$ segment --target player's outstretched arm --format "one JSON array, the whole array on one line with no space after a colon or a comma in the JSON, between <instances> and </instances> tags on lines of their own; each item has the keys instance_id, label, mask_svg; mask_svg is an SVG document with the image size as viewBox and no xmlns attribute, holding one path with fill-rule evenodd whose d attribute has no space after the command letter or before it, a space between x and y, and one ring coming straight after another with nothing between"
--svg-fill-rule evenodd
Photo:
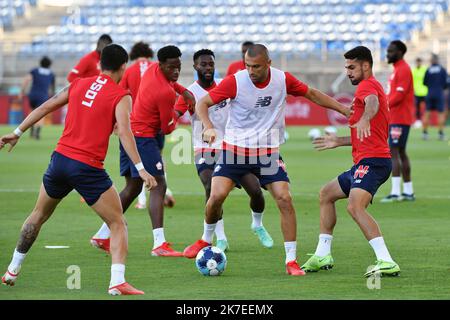
<instances>
[{"instance_id":1,"label":"player's outstretched arm","mask_svg":"<svg viewBox=\"0 0 450 320\"><path fill-rule=\"evenodd\" d=\"M377 96L372 94L368 96L364 99L365 105L364 112L359 121L350 127L352 128L356 128L357 134L357 138L362 141L364 138L368 138L371 134L370 127L370 121L377 113L379 109L379 101Z\"/></svg>"},{"instance_id":2,"label":"player's outstretched arm","mask_svg":"<svg viewBox=\"0 0 450 320\"><path fill-rule=\"evenodd\" d=\"M334 110L340 113L348 118L351 114L352 113L351 108L345 106L329 96L314 88L309 87L307 93L305 94L305 98L323 107Z\"/></svg>"},{"instance_id":3,"label":"player's outstretched arm","mask_svg":"<svg viewBox=\"0 0 450 320\"><path fill-rule=\"evenodd\" d=\"M5 135L0 138L0 149L2 149L6 144L10 144L10 147L8 151L11 151L18 141L20 137L25 131L44 117L48 114L60 108L68 103L68 85L58 93L30 113L23 121L14 131L15 132Z\"/></svg>"},{"instance_id":4,"label":"player's outstretched arm","mask_svg":"<svg viewBox=\"0 0 450 320\"><path fill-rule=\"evenodd\" d=\"M208 108L215 104L214 103L211 98L209 94L205 96L196 104L195 111L201 120L204 127L203 134L203 141L207 142L211 145L216 139L217 135L212 122L209 117Z\"/></svg>"},{"instance_id":5,"label":"player's outstretched arm","mask_svg":"<svg viewBox=\"0 0 450 320\"><path fill-rule=\"evenodd\" d=\"M129 120L131 109L132 102L131 101L131 97L128 95L121 99L116 108L115 115L117 123L117 133L121 142L123 147L138 171L140 176L149 191L158 184L157 183L153 176L148 173L145 169L143 165L139 154L136 145L135 140L132 133Z\"/></svg>"},{"instance_id":6,"label":"player's outstretched arm","mask_svg":"<svg viewBox=\"0 0 450 320\"><path fill-rule=\"evenodd\" d=\"M337 135L328 134L328 133L324 136L322 136L315 139L313 141L314 148L319 151L328 150L326 149L331 149L342 146L351 146L351 140L350 136L340 137L335 136Z\"/></svg>"}]
</instances>

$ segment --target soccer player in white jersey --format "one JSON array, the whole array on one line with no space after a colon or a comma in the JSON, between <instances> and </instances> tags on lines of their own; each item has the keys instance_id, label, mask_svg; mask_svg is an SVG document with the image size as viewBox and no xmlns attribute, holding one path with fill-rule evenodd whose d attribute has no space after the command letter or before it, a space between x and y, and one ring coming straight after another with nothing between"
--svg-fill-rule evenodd
<instances>
[{"instance_id":1,"label":"soccer player in white jersey","mask_svg":"<svg viewBox=\"0 0 450 320\"><path fill-rule=\"evenodd\" d=\"M206 206L204 229L202 238L184 250L185 257L194 258L201 249L211 244L216 224L221 215L223 204L229 193L246 173L254 173L259 179L261 185L269 191L276 202L281 214L281 227L284 238L286 272L291 275L300 276L305 274L296 261L296 233L297 227L295 210L289 188L289 180L285 166L279 152L279 147L284 141L286 95L303 96L321 106L338 111L346 116L350 116L350 109L328 96L296 79L292 74L271 67L271 61L268 50L264 45L256 44L248 49L245 56L246 69L226 78L214 89L197 103L196 111L204 126L203 139L212 145L217 138L217 132L209 116L208 108L226 99L230 99L230 112L225 132L222 156L215 168L212 180L211 194Z\"/></svg>"},{"instance_id":2,"label":"soccer player in white jersey","mask_svg":"<svg viewBox=\"0 0 450 320\"><path fill-rule=\"evenodd\" d=\"M175 110L180 117L189 109L191 117L193 144L195 156L195 162L198 174L205 190L206 202L210 196L211 182L214 167L221 154L222 148L222 138L228 118L229 108L228 100L221 101L209 109L209 116L220 137L211 145L203 141L202 136L202 124L196 113L191 110L181 96L175 106ZM253 218L251 228L258 237L263 246L269 248L273 247L273 240L263 225L262 220L265 202L259 181L254 174L249 173L241 178L240 183L250 197L250 205ZM206 95L220 83L221 79L214 79L215 65L215 55L211 50L205 49L201 49L195 53L193 57L194 63L193 67L197 73L198 79L186 89L192 92L197 102ZM224 223L221 217L216 224L215 232L217 240L216 246L225 251L229 248L228 242L224 229Z\"/></svg>"}]
</instances>

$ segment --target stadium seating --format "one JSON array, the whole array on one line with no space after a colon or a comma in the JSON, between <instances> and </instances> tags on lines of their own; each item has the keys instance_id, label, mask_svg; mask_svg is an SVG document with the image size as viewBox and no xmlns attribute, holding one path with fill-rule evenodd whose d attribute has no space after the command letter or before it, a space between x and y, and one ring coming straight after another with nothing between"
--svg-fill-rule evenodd
<instances>
[{"instance_id":1,"label":"stadium seating","mask_svg":"<svg viewBox=\"0 0 450 320\"><path fill-rule=\"evenodd\" d=\"M0 28L2 27L6 29L12 27L13 21L14 18L23 16L28 6L29 5L36 6L36 0L0 0Z\"/></svg>"},{"instance_id":2,"label":"stadium seating","mask_svg":"<svg viewBox=\"0 0 450 320\"><path fill-rule=\"evenodd\" d=\"M52 51L55 55L71 53L80 54L89 51L101 33L109 33L115 41L129 48L134 42L142 40L148 41L156 49L170 43L178 45L183 52L191 53L205 46L223 54L235 53L241 42L248 40L267 43L272 53L285 53L301 55L319 55L325 50L331 54L341 52L357 44L378 44L383 48L393 39L409 40L413 30L421 29L426 21L435 19L439 12L448 9L448 0L406 0L402 1L386 0L182 0L87 0L77 13L63 18L60 26L49 26L46 34L36 38L32 43L21 48L22 54L40 54ZM13 1L17 3L25 1Z\"/></svg>"}]
</instances>

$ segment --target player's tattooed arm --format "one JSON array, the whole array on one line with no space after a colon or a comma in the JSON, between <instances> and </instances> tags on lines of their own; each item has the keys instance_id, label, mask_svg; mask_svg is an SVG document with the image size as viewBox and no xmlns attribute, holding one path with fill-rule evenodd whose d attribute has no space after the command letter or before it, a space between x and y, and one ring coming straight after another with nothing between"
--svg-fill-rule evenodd
<instances>
[{"instance_id":1,"label":"player's tattooed arm","mask_svg":"<svg viewBox=\"0 0 450 320\"><path fill-rule=\"evenodd\" d=\"M27 253L33 244L37 237L40 229L38 226L30 222L25 222L25 223L21 231L20 237L19 240L17 244L17 251L21 253Z\"/></svg>"}]
</instances>

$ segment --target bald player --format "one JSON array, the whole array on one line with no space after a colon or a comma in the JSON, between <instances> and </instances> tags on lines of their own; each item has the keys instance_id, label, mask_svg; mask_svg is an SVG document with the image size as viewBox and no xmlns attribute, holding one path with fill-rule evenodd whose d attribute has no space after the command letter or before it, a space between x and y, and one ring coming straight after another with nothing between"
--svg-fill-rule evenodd
<instances>
[{"instance_id":1,"label":"bald player","mask_svg":"<svg viewBox=\"0 0 450 320\"><path fill-rule=\"evenodd\" d=\"M287 274L300 277L305 274L296 261L297 244L296 239L297 226L295 209L290 191L289 180L285 165L279 151L280 144L284 143L286 95L303 96L317 104L349 116L351 110L320 91L309 87L289 73L271 67L271 60L267 48L261 44L250 46L245 55L246 69L226 78L196 104L196 111L204 126L203 140L211 144L217 139L217 132L209 116L208 108L223 100L230 99L230 112L225 131L222 156L215 168L212 180L211 194L206 205L203 237L183 251L186 258L194 258L201 249L211 244L215 227L222 211L222 205L230 192L246 174L252 173L257 176L262 187L268 190L274 199L279 209L286 256L285 263Z\"/></svg>"}]
</instances>

